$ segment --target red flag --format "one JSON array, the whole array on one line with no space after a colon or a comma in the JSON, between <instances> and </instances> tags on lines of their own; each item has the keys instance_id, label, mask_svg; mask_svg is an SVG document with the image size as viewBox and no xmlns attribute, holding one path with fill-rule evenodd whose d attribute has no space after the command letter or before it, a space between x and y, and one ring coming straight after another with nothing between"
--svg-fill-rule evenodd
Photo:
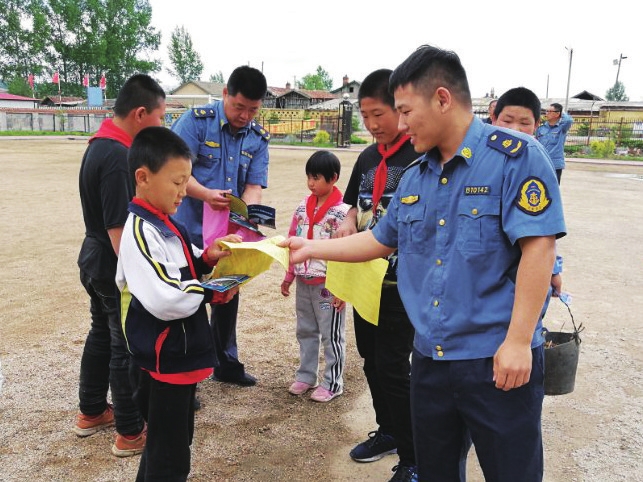
<instances>
[{"instance_id":1,"label":"red flag","mask_svg":"<svg viewBox=\"0 0 643 482\"><path fill-rule=\"evenodd\" d=\"M87 74L85 74L83 78L82 83L83 87L88 87L89 85L89 75Z\"/></svg>"},{"instance_id":2,"label":"red flag","mask_svg":"<svg viewBox=\"0 0 643 482\"><path fill-rule=\"evenodd\" d=\"M33 74L29 74L28 77L28 83L31 89L33 90L34 88L34 76Z\"/></svg>"},{"instance_id":3,"label":"red flag","mask_svg":"<svg viewBox=\"0 0 643 482\"><path fill-rule=\"evenodd\" d=\"M59 84L59 73L55 71L52 77L52 83L57 84Z\"/></svg>"},{"instance_id":4,"label":"red flag","mask_svg":"<svg viewBox=\"0 0 643 482\"><path fill-rule=\"evenodd\" d=\"M106 88L106 78L104 72L101 77L99 85L102 90L105 90Z\"/></svg>"}]
</instances>

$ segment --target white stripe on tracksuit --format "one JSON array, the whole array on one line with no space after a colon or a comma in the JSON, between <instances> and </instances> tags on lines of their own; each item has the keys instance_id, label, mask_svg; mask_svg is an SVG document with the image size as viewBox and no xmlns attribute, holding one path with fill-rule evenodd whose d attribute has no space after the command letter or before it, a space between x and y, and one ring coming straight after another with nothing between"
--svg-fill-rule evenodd
<instances>
[{"instance_id":1,"label":"white stripe on tracksuit","mask_svg":"<svg viewBox=\"0 0 643 482\"><path fill-rule=\"evenodd\" d=\"M345 359L345 318L346 308L338 312L332 305L333 296L325 289L325 283L310 285L302 281L300 277L296 277L296 307L297 319L296 334L300 347L300 366L296 373L296 380L312 385L316 385L318 378L320 342L324 349L325 368L320 385L334 393L343 392L343 374Z\"/></svg>"}]
</instances>

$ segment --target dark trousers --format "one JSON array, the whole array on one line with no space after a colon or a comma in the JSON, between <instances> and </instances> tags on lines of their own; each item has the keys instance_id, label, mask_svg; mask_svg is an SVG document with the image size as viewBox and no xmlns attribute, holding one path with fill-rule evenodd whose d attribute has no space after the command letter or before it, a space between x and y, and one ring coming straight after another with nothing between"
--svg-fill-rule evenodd
<instances>
[{"instance_id":1,"label":"dark trousers","mask_svg":"<svg viewBox=\"0 0 643 482\"><path fill-rule=\"evenodd\" d=\"M227 379L237 379L244 376L244 365L238 359L237 339L236 335L237 319L239 300L239 294L236 294L231 301L225 304L212 304L211 321L210 323L214 341L215 352L218 364L215 368L216 374Z\"/></svg>"},{"instance_id":2,"label":"dark trousers","mask_svg":"<svg viewBox=\"0 0 643 482\"><path fill-rule=\"evenodd\" d=\"M79 388L79 410L86 415L98 415L107 408L108 387L111 391L117 432L123 435L137 435L143 430L144 422L132 398L133 393L128 373L130 357L121 328L116 284L112 281L94 280L82 271L79 278L90 297L91 326L87 336L81 360Z\"/></svg>"},{"instance_id":3,"label":"dark trousers","mask_svg":"<svg viewBox=\"0 0 643 482\"><path fill-rule=\"evenodd\" d=\"M396 286L383 286L380 306L379 321L377 327L364 319L354 310L354 325L357 349L364 362L363 368L371 395L377 423L381 431L395 438L400 461L413 465L415 464L411 418L410 397L410 356L413 344L414 330L405 311Z\"/></svg>"},{"instance_id":4,"label":"dark trousers","mask_svg":"<svg viewBox=\"0 0 643 482\"><path fill-rule=\"evenodd\" d=\"M154 379L144 369L133 375L138 378L138 385L135 391L135 399L147 423L147 438L145 447L141 457L136 482L183 482L187 480L190 471L191 457L190 449L194 433L194 400L196 384L178 385L161 382Z\"/></svg>"},{"instance_id":5,"label":"dark trousers","mask_svg":"<svg viewBox=\"0 0 643 482\"><path fill-rule=\"evenodd\" d=\"M414 349L411 382L412 413L419 481L443 482L465 481L466 459L472 441L486 481L499 482L541 482L543 475L543 452L541 426L541 417L544 394L544 351L542 346L532 349L533 360L530 381L524 386L507 391L497 389L493 381L493 358L456 361L435 361Z\"/></svg>"},{"instance_id":6,"label":"dark trousers","mask_svg":"<svg viewBox=\"0 0 643 482\"><path fill-rule=\"evenodd\" d=\"M555 169L557 180L559 185L560 185L562 174L563 169L562 168L560 169Z\"/></svg>"}]
</instances>

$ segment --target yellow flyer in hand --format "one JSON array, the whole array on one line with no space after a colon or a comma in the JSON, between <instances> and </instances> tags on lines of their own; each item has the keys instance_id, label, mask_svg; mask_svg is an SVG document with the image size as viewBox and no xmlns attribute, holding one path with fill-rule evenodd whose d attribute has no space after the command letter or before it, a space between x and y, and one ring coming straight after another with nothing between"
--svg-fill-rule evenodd
<instances>
[{"instance_id":1,"label":"yellow flyer in hand","mask_svg":"<svg viewBox=\"0 0 643 482\"><path fill-rule=\"evenodd\" d=\"M378 326L378 322L382 283L388 267L388 261L384 259L376 259L367 262L353 263L328 261L327 265L326 280L326 288L335 296L353 305L362 318Z\"/></svg>"},{"instance_id":2,"label":"yellow flyer in hand","mask_svg":"<svg viewBox=\"0 0 643 482\"><path fill-rule=\"evenodd\" d=\"M223 241L220 243L231 251L231 255L220 260L217 264L211 276L214 278L236 274L244 274L251 278L269 269L274 260L278 262L287 270L289 261L289 250L286 248L278 247L277 244L285 239L283 236L275 236L261 241L234 243Z\"/></svg>"}]
</instances>

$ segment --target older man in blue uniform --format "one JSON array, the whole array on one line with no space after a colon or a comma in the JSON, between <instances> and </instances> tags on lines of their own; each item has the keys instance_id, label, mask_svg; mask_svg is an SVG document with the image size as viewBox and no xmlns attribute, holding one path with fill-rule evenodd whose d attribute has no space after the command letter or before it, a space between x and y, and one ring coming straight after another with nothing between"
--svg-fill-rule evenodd
<instances>
[{"instance_id":1,"label":"older man in blue uniform","mask_svg":"<svg viewBox=\"0 0 643 482\"><path fill-rule=\"evenodd\" d=\"M562 170L565 168L564 147L567 135L573 123L573 118L567 113L562 112L563 106L558 103L553 103L545 110L546 121L540 124L536 130L535 136L538 140L545 148L554 164L559 185L562 174Z\"/></svg>"},{"instance_id":2,"label":"older man in blue uniform","mask_svg":"<svg viewBox=\"0 0 643 482\"><path fill-rule=\"evenodd\" d=\"M188 195L179 207L175 217L188 228L192 241L202 247L203 203L207 203L214 209L225 209L231 200L224 195L230 193L241 198L248 204L260 204L262 189L267 187L269 157L268 153L269 133L254 121L267 89L266 79L260 71L248 66L241 66L233 71L223 91L223 99L207 105L186 111L171 128L185 140L194 155L192 174L187 190ZM255 385L256 379L245 371L244 366L238 359L236 330L239 296L237 294L229 304L213 306L211 321L218 363L213 376L215 380L245 386Z\"/></svg>"},{"instance_id":3,"label":"older man in blue uniform","mask_svg":"<svg viewBox=\"0 0 643 482\"><path fill-rule=\"evenodd\" d=\"M394 70L390 80L402 131L410 136L416 151L427 153L407 169L383 219L371 230L341 239L318 241L291 238L281 244L289 246L292 263L311 257L344 261L360 261L380 257L398 249L398 290L416 331L412 358L411 397L414 441L419 481L465 481L466 457L472 442L486 480L501 481L542 481L543 473L541 418L543 397L544 357L540 315L548 290L555 256L555 239L565 234L562 204L555 173L542 146L527 135L488 125L473 116L466 73L455 53L423 45Z\"/></svg>"}]
</instances>

